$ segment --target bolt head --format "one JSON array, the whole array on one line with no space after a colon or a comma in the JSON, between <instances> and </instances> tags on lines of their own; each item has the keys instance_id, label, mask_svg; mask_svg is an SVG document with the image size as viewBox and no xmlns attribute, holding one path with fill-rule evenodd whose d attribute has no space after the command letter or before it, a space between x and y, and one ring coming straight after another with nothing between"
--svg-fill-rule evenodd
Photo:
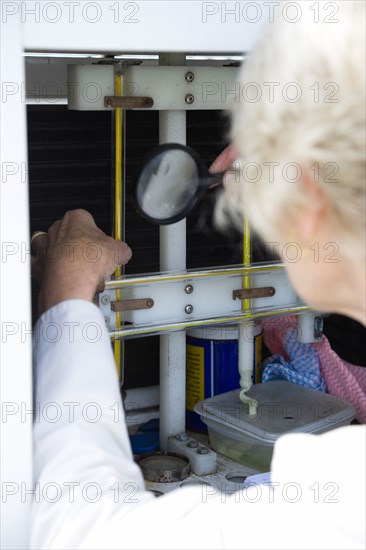
<instances>
[{"instance_id":1,"label":"bolt head","mask_svg":"<svg viewBox=\"0 0 366 550\"><path fill-rule=\"evenodd\" d=\"M209 453L209 449L206 447L201 447L197 449L198 454L207 454Z\"/></svg>"},{"instance_id":2,"label":"bolt head","mask_svg":"<svg viewBox=\"0 0 366 550\"><path fill-rule=\"evenodd\" d=\"M181 433L179 434L178 434L174 437L179 441L184 441L188 440L188 435L185 433Z\"/></svg>"},{"instance_id":3,"label":"bolt head","mask_svg":"<svg viewBox=\"0 0 366 550\"><path fill-rule=\"evenodd\" d=\"M187 446L189 448L197 448L198 446L198 442L194 440L190 440L192 441L188 441Z\"/></svg>"},{"instance_id":4,"label":"bolt head","mask_svg":"<svg viewBox=\"0 0 366 550\"><path fill-rule=\"evenodd\" d=\"M193 291L193 286L190 284L188 284L187 286L186 284L185 291L187 294L191 294Z\"/></svg>"},{"instance_id":5,"label":"bolt head","mask_svg":"<svg viewBox=\"0 0 366 550\"><path fill-rule=\"evenodd\" d=\"M107 295L103 295L105 296L102 296L101 300L102 304L106 305L109 304L109 300L110 301L108 296Z\"/></svg>"},{"instance_id":6,"label":"bolt head","mask_svg":"<svg viewBox=\"0 0 366 550\"><path fill-rule=\"evenodd\" d=\"M185 306L185 311L187 314L191 314L193 311L193 306L190 304L189 304Z\"/></svg>"},{"instance_id":7,"label":"bolt head","mask_svg":"<svg viewBox=\"0 0 366 550\"><path fill-rule=\"evenodd\" d=\"M193 73L190 71L185 74L185 78L187 82L192 82L194 79L194 73Z\"/></svg>"},{"instance_id":8,"label":"bolt head","mask_svg":"<svg viewBox=\"0 0 366 550\"><path fill-rule=\"evenodd\" d=\"M187 94L185 97L185 102L188 104L192 104L194 101L194 96L191 94Z\"/></svg>"}]
</instances>

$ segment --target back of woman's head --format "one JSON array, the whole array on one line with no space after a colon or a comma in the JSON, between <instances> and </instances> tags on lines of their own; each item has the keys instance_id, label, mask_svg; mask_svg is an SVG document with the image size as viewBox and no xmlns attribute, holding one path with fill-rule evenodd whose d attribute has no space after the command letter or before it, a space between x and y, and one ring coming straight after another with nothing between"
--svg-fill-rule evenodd
<instances>
[{"instance_id":1,"label":"back of woman's head","mask_svg":"<svg viewBox=\"0 0 366 550\"><path fill-rule=\"evenodd\" d=\"M241 159L241 195L242 203L254 226L265 239L282 236L307 200L302 187L303 176L306 171L321 188L329 204L330 223L345 254L364 253L358 245L365 232L365 6L364 1L347 1L327 4L340 8L335 14L325 11L322 3L317 3L320 11L316 12L311 2L296 3L301 7L301 17L295 24L283 20L270 23L260 43L240 72L241 99L233 108L232 139ZM218 209L218 219L223 218L222 202ZM237 203L232 209L238 211Z\"/></svg>"}]
</instances>

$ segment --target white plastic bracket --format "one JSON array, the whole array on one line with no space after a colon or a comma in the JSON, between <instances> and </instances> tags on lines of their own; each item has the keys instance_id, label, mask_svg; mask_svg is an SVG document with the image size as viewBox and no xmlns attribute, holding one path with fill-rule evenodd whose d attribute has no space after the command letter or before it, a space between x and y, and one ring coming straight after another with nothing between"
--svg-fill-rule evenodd
<instances>
[{"instance_id":1,"label":"white plastic bracket","mask_svg":"<svg viewBox=\"0 0 366 550\"><path fill-rule=\"evenodd\" d=\"M238 80L238 67L212 67L148 66L128 66L122 70L125 77L125 85L126 95L135 96L145 96L152 97L154 104L151 110L215 110L228 109L233 102L237 103L245 99L246 90L245 85Z\"/></svg>"},{"instance_id":2,"label":"white plastic bracket","mask_svg":"<svg viewBox=\"0 0 366 550\"><path fill-rule=\"evenodd\" d=\"M166 331L225 322L227 323L253 319L257 317L303 312L309 310L298 297L292 287L282 265L254 266L247 268L239 266L235 268L220 268L203 271L190 271L180 274L166 274L141 277L127 277L118 281L107 281L104 293L99 295L99 304L113 338L159 333ZM128 311L123 313L124 326L117 331L115 325L115 313L111 310L110 302L115 299L112 293L119 288L121 300L150 299L154 302L153 308ZM251 309L246 311L242 311L242 300L233 299L233 291L242 288L242 280L244 273L251 277L251 289L273 287L276 291L270 296L251 299Z\"/></svg>"},{"instance_id":3,"label":"white plastic bracket","mask_svg":"<svg viewBox=\"0 0 366 550\"><path fill-rule=\"evenodd\" d=\"M194 438L185 433L181 433L173 437L170 437L168 441L168 451L175 452L185 455L189 459L190 463L191 471L195 474L200 476L215 473L217 470L217 454L206 446L201 443Z\"/></svg>"},{"instance_id":4,"label":"white plastic bracket","mask_svg":"<svg viewBox=\"0 0 366 550\"><path fill-rule=\"evenodd\" d=\"M89 64L68 64L67 69L68 108L72 110L94 111L99 110L112 110L113 107L105 105L104 97L114 96L114 79L115 69L122 73L124 77L124 96L131 97L145 97L153 99L153 105L149 106L149 110L217 110L228 109L233 103L241 101L247 92L244 85L237 78L238 69L234 67L203 67L169 66L118 66L87 63Z\"/></svg>"}]
</instances>

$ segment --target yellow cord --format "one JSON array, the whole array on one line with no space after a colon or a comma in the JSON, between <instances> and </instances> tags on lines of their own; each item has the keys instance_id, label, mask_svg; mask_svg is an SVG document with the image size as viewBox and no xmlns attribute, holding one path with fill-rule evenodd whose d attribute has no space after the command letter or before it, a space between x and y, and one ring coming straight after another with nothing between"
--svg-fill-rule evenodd
<instances>
[{"instance_id":1,"label":"yellow cord","mask_svg":"<svg viewBox=\"0 0 366 550\"><path fill-rule=\"evenodd\" d=\"M122 191L123 187L122 183L122 169L123 153L122 149L123 113L122 108L115 108L115 186L114 237L117 240L122 240L123 236L123 214ZM114 357L119 380L121 379L122 345L121 340L116 340L113 345L114 347ZM123 90L123 84L122 75L116 75L115 80L115 92L116 96L122 96ZM120 312L116 312L116 329L118 330L121 326L121 316ZM121 267L118 265L115 271L115 276L118 277L122 275ZM116 290L116 300L119 301L121 296L120 290Z\"/></svg>"},{"instance_id":2,"label":"yellow cord","mask_svg":"<svg viewBox=\"0 0 366 550\"><path fill-rule=\"evenodd\" d=\"M248 217L244 216L243 241L243 262L244 266L250 266L251 262L251 231L249 222ZM243 289L249 289L251 285L250 284L250 275L243 275ZM243 310L250 310L250 299L244 299L242 304Z\"/></svg>"}]
</instances>

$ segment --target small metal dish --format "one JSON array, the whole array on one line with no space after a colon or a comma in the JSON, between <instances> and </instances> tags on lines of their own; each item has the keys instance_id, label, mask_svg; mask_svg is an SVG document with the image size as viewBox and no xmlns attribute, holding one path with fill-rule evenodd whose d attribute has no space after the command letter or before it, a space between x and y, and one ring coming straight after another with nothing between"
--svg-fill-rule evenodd
<instances>
[{"instance_id":1,"label":"small metal dish","mask_svg":"<svg viewBox=\"0 0 366 550\"><path fill-rule=\"evenodd\" d=\"M182 454L170 452L158 452L146 453L140 456L136 461L143 473L145 480L160 483L168 483L181 481L187 478L190 473L190 466L188 458Z\"/></svg>"}]
</instances>

